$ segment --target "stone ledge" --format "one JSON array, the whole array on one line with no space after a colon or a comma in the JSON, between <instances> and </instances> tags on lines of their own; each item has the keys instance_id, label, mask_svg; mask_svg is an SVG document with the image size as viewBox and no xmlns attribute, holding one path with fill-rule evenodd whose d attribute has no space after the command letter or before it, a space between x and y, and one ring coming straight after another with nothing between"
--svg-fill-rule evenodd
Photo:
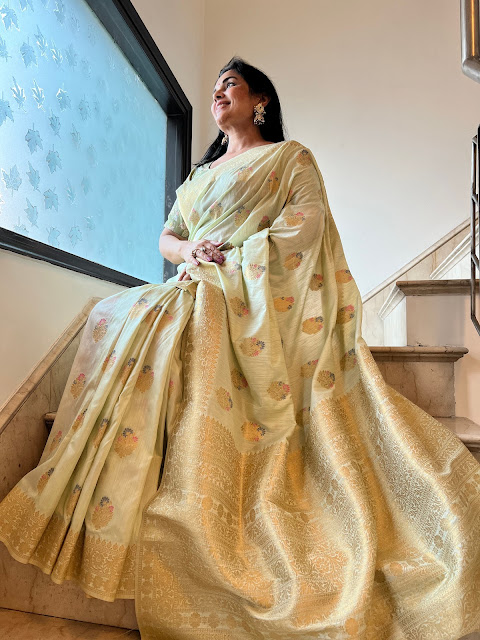
<instances>
[{"instance_id":1,"label":"stone ledge","mask_svg":"<svg viewBox=\"0 0 480 640\"><path fill-rule=\"evenodd\" d=\"M468 348L459 346L400 346L394 347L390 346L373 346L369 348L376 362L409 361L420 362L418 361L435 362L441 361L444 362L455 362L469 352Z\"/></svg>"},{"instance_id":2,"label":"stone ledge","mask_svg":"<svg viewBox=\"0 0 480 640\"><path fill-rule=\"evenodd\" d=\"M457 279L435 280L428 280L413 280L409 281L405 280L396 282L396 286L407 296L432 295L470 295L470 279ZM475 284L479 284L478 278Z\"/></svg>"}]
</instances>

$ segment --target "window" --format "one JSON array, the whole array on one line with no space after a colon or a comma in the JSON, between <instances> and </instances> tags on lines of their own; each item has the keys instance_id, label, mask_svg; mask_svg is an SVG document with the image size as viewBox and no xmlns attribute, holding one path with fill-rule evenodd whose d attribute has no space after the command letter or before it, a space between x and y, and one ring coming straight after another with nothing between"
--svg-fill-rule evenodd
<instances>
[{"instance_id":1,"label":"window","mask_svg":"<svg viewBox=\"0 0 480 640\"><path fill-rule=\"evenodd\" d=\"M121 284L131 286L148 282L161 282L174 273L175 267L165 262L158 250L158 238L175 197L175 189L186 177L190 168L191 106L130 2L123 0L19 0L0 7L0 248L8 249Z\"/></svg>"}]
</instances>

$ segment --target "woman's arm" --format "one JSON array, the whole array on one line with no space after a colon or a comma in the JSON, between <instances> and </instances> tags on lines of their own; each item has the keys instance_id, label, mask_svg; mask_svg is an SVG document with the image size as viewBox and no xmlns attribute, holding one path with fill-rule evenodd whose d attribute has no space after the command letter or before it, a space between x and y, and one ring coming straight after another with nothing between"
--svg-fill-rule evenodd
<instances>
[{"instance_id":1,"label":"woman's arm","mask_svg":"<svg viewBox=\"0 0 480 640\"><path fill-rule=\"evenodd\" d=\"M159 250L162 256L174 264L180 264L186 261L185 256L187 252L190 256L195 244L189 241L167 228L164 228L159 239ZM198 261L195 262L192 255L192 262L198 265Z\"/></svg>"}]
</instances>

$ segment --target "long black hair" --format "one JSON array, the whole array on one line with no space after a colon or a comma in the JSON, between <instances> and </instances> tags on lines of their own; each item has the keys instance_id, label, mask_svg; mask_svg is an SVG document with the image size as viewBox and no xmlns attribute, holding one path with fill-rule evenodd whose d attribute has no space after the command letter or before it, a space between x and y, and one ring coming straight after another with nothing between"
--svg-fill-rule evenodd
<instances>
[{"instance_id":1,"label":"long black hair","mask_svg":"<svg viewBox=\"0 0 480 640\"><path fill-rule=\"evenodd\" d=\"M219 71L218 78L227 71L232 70L236 71L245 81L248 84L251 95L264 95L269 97L270 99L266 108L265 123L259 126L262 136L265 141L274 142L279 142L285 140L285 134L281 108L277 92L272 82L265 73L249 64L240 57L235 56ZM219 130L218 134L196 166L200 166L204 164L211 163L225 154L227 145L222 145L221 142L224 136L223 132Z\"/></svg>"}]
</instances>

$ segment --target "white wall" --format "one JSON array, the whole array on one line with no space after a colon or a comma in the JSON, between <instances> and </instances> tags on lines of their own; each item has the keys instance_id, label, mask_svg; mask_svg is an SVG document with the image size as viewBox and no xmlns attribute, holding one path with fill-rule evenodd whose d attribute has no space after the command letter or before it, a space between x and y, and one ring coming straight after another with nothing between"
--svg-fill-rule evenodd
<instances>
[{"instance_id":1,"label":"white wall","mask_svg":"<svg viewBox=\"0 0 480 640\"><path fill-rule=\"evenodd\" d=\"M9 252L0 250L0 363L0 406L5 403L31 371L44 356L55 341L91 297L106 297L123 289L123 287ZM193 106L194 120L193 149L194 157L198 156L200 149L198 118L202 101L203 35L204 0L154 0L135 0L134 4L167 62Z\"/></svg>"},{"instance_id":2,"label":"white wall","mask_svg":"<svg viewBox=\"0 0 480 640\"><path fill-rule=\"evenodd\" d=\"M459 0L349 0L342 2L335 0L242 0L242 4L226 0L206 0L204 103L209 106L212 87L222 66L236 53L263 70L275 81L290 136L312 149L324 177L330 205L341 236L347 260L363 296L469 216L470 158L471 140L480 121L480 87L461 72ZM205 146L217 131L209 111L204 109Z\"/></svg>"}]
</instances>

